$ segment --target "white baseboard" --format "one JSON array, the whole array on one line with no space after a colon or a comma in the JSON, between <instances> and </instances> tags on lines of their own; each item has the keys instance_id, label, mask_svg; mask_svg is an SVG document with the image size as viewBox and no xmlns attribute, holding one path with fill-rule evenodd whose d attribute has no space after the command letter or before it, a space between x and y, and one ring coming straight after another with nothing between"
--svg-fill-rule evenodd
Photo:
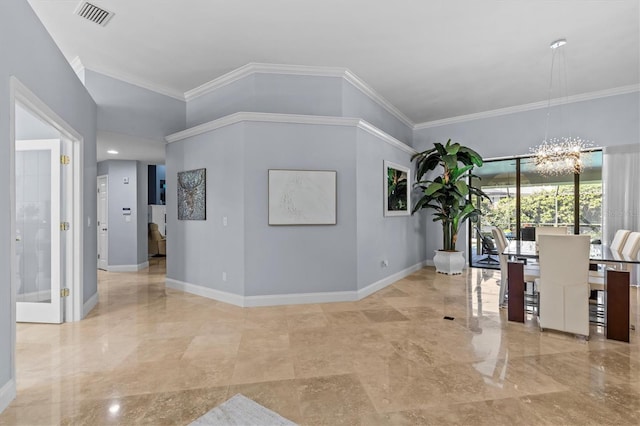
<instances>
[{"instance_id":1,"label":"white baseboard","mask_svg":"<svg viewBox=\"0 0 640 426\"><path fill-rule=\"evenodd\" d=\"M149 260L144 262L137 265L108 265L106 270L109 272L136 272L149 267Z\"/></svg>"},{"instance_id":2,"label":"white baseboard","mask_svg":"<svg viewBox=\"0 0 640 426\"><path fill-rule=\"evenodd\" d=\"M6 409L16 396L16 384L14 379L12 379L4 385L0 390L0 414Z\"/></svg>"},{"instance_id":3,"label":"white baseboard","mask_svg":"<svg viewBox=\"0 0 640 426\"><path fill-rule=\"evenodd\" d=\"M165 278L165 285L170 288L183 291L192 294L220 301L242 307L244 306L244 297L241 295L213 289L169 278Z\"/></svg>"},{"instance_id":4,"label":"white baseboard","mask_svg":"<svg viewBox=\"0 0 640 426\"><path fill-rule=\"evenodd\" d=\"M425 261L425 265L428 266L435 267L435 265L432 259Z\"/></svg>"},{"instance_id":5,"label":"white baseboard","mask_svg":"<svg viewBox=\"0 0 640 426\"><path fill-rule=\"evenodd\" d=\"M166 286L170 288L242 307L276 306L281 305L304 304L339 302L356 301L368 296L422 268L429 261L423 261L367 286L357 291L346 291L302 293L270 295L244 296L180 281L170 278L165 279Z\"/></svg>"},{"instance_id":6,"label":"white baseboard","mask_svg":"<svg viewBox=\"0 0 640 426\"><path fill-rule=\"evenodd\" d=\"M378 291L399 280L404 278L409 275L423 268L429 261L423 261L416 264L373 283L357 291L357 300L360 300Z\"/></svg>"},{"instance_id":7,"label":"white baseboard","mask_svg":"<svg viewBox=\"0 0 640 426\"><path fill-rule=\"evenodd\" d=\"M97 292L87 300L83 305L83 313L82 318L85 318L95 307L98 303L99 299L98 298L98 292Z\"/></svg>"},{"instance_id":8,"label":"white baseboard","mask_svg":"<svg viewBox=\"0 0 640 426\"><path fill-rule=\"evenodd\" d=\"M305 304L324 303L339 302L354 301L358 300L358 295L356 291L340 291L336 292L327 292L305 293L290 294L270 295L244 296L245 307L272 306L282 305Z\"/></svg>"}]
</instances>

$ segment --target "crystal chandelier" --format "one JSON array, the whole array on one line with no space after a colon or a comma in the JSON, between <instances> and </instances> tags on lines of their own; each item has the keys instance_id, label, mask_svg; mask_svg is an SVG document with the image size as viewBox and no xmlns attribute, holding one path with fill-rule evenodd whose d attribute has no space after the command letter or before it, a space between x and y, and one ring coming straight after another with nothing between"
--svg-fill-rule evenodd
<instances>
[{"instance_id":1,"label":"crystal chandelier","mask_svg":"<svg viewBox=\"0 0 640 426\"><path fill-rule=\"evenodd\" d=\"M587 155L583 152L591 146L590 142L577 137L567 136L556 138L549 138L549 121L551 109L552 86L554 69L555 57L561 47L566 44L566 39L561 39L553 42L550 46L553 52L548 97L545 137L542 144L530 149L534 156L534 163L538 172L544 175L553 175L580 174L584 169L587 159ZM566 87L566 70L565 68L564 77Z\"/></svg>"}]
</instances>

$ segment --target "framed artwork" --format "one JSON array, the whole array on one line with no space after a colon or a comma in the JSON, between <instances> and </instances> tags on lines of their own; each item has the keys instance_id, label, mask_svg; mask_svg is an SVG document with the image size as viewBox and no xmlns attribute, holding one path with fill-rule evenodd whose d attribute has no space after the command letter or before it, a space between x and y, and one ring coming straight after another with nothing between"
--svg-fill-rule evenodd
<instances>
[{"instance_id":1,"label":"framed artwork","mask_svg":"<svg viewBox=\"0 0 640 426\"><path fill-rule=\"evenodd\" d=\"M385 160L384 163L384 216L403 216L410 215L410 168Z\"/></svg>"},{"instance_id":2,"label":"framed artwork","mask_svg":"<svg viewBox=\"0 0 640 426\"><path fill-rule=\"evenodd\" d=\"M268 174L268 225L335 225L337 221L337 171L295 170L279 170L269 169Z\"/></svg>"},{"instance_id":3,"label":"framed artwork","mask_svg":"<svg viewBox=\"0 0 640 426\"><path fill-rule=\"evenodd\" d=\"M206 220L206 170L205 168L181 172L177 173L177 192L178 220Z\"/></svg>"}]
</instances>

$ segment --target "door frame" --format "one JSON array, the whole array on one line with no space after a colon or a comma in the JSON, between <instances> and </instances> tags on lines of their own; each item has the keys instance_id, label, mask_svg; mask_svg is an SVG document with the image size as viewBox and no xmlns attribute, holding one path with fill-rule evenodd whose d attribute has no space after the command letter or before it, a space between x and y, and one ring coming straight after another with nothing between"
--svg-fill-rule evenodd
<instances>
[{"instance_id":1,"label":"door frame","mask_svg":"<svg viewBox=\"0 0 640 426\"><path fill-rule=\"evenodd\" d=\"M11 254L13 258L10 267L11 281L10 285L11 293L12 345L14 349L11 362L13 371L13 378L15 379L16 309L16 292L17 288L15 256L16 250L15 240L16 236L15 189L15 106L17 102L31 113L60 132L61 140L69 144L69 153L72 157L71 168L68 173L69 179L67 197L65 201L69 207L69 217L65 220L72 224L68 238L67 253L67 261L68 275L66 287L70 288L71 296L65 299L65 321L79 321L83 315L83 288L82 284L83 270L83 208L82 201L83 189L84 151L83 146L84 138L71 126L47 105L15 76L11 76L9 87L10 106L9 111L9 127L10 157L9 161L10 175L10 204Z\"/></svg>"},{"instance_id":2,"label":"door frame","mask_svg":"<svg viewBox=\"0 0 640 426\"><path fill-rule=\"evenodd\" d=\"M96 180L98 187L99 191L99 185L100 179L106 180L107 194L107 198L106 203L107 203L105 215L106 215L107 226L109 226L109 212L108 205L109 201L108 196L109 184L108 175L98 175ZM105 236L106 240L106 247L107 255L106 268L103 270L108 270L108 261L109 243L109 239L108 228ZM98 223L98 216L96 219L98 246L99 248L100 242L100 238L98 234L100 233L100 227ZM102 270L99 266L101 259L98 259L98 269ZM97 211L97 215L100 215L98 207ZM97 200L99 204L100 199L99 195Z\"/></svg>"}]
</instances>

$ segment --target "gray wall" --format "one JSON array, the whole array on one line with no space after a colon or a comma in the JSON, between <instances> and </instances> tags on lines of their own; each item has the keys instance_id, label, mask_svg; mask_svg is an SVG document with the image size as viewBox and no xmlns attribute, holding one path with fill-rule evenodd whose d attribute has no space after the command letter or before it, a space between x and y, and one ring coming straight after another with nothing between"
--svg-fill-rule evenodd
<instances>
[{"instance_id":1,"label":"gray wall","mask_svg":"<svg viewBox=\"0 0 640 426\"><path fill-rule=\"evenodd\" d=\"M167 277L200 286L238 294L244 294L244 190L244 124L240 123L167 145L166 167L167 187ZM206 167L206 221L177 220L177 173ZM222 272L227 272L227 281L222 280ZM227 216L228 225L224 227L222 219ZM247 188L252 194L257 191L253 188Z\"/></svg>"},{"instance_id":2,"label":"gray wall","mask_svg":"<svg viewBox=\"0 0 640 426\"><path fill-rule=\"evenodd\" d=\"M342 116L341 93L341 86L342 78L275 74L262 74L258 73L250 75L207 94L187 102L187 127L192 127L237 112L264 112L294 114L332 116Z\"/></svg>"},{"instance_id":3,"label":"gray wall","mask_svg":"<svg viewBox=\"0 0 640 426\"><path fill-rule=\"evenodd\" d=\"M100 74L90 70L85 70L85 86L98 106L98 130L123 134L148 139L163 141L164 136L185 129L186 116L185 102Z\"/></svg>"},{"instance_id":4,"label":"gray wall","mask_svg":"<svg viewBox=\"0 0 640 426\"><path fill-rule=\"evenodd\" d=\"M214 91L191 100L186 103L186 126L188 128L216 119L241 111L247 112L254 111L255 97L255 74L250 75L224 86Z\"/></svg>"},{"instance_id":5,"label":"gray wall","mask_svg":"<svg viewBox=\"0 0 640 426\"><path fill-rule=\"evenodd\" d=\"M342 82L342 115L346 117L352 117L361 118L399 140L409 145L412 145L413 137L413 129L401 121L350 83L344 80Z\"/></svg>"},{"instance_id":6,"label":"gray wall","mask_svg":"<svg viewBox=\"0 0 640 426\"><path fill-rule=\"evenodd\" d=\"M5 185L0 185L0 199L9 200L10 187L5 183L10 181L9 158L10 137L9 130L9 76L15 76L70 125L84 137L83 201L84 215L83 221L84 231L83 251L84 255L84 266L83 284L85 302L97 292L97 274L95 264L97 249L95 220L96 214L96 165L95 160L96 106L43 26L26 1L0 1L0 78L0 175ZM14 349L11 338L14 325L11 320L11 312L15 309L11 304L9 265L14 260L11 251L10 209L0 209L0 389L12 379L11 365Z\"/></svg>"},{"instance_id":7,"label":"gray wall","mask_svg":"<svg viewBox=\"0 0 640 426\"><path fill-rule=\"evenodd\" d=\"M475 149L485 158L525 155L530 153L529 148L542 143L545 133L547 109L538 109L529 111L418 130L414 131L414 147L419 151L429 148L433 142L445 142L450 138ZM568 104L551 108L550 137L569 134L593 141L595 146L611 146L638 143L640 139L640 128L637 121L640 116L640 92L613 96ZM441 228L439 223L434 223L429 220L427 227L429 238L427 242L427 256L430 257L434 250L441 248ZM460 234L457 248L467 250L467 225ZM558 121L562 113L562 124Z\"/></svg>"},{"instance_id":8,"label":"gray wall","mask_svg":"<svg viewBox=\"0 0 640 426\"><path fill-rule=\"evenodd\" d=\"M350 83L339 77L306 76L283 74L263 74L257 73L248 76L187 102L187 127L191 127L238 112L262 112L327 116L339 116L361 118L403 142L411 145L413 137L413 130Z\"/></svg>"},{"instance_id":9,"label":"gray wall","mask_svg":"<svg viewBox=\"0 0 640 426\"><path fill-rule=\"evenodd\" d=\"M348 291L355 291L425 260L425 228L423 215L383 218L383 159L409 165L410 155L355 127L279 123L245 122L226 127L167 145L167 203L168 235L167 276L175 280L246 296ZM269 169L337 170L337 225L319 226L268 226L268 173ZM203 167L207 168L207 221L178 221L176 202L176 172ZM384 259L389 260L389 267L382 269L379 263ZM228 227L223 226L223 216L228 217ZM227 282L222 281L222 272L227 272Z\"/></svg>"},{"instance_id":10,"label":"gray wall","mask_svg":"<svg viewBox=\"0 0 640 426\"><path fill-rule=\"evenodd\" d=\"M137 161L136 163L137 203L136 207L137 231L137 259L136 264L142 264L148 260L148 203L148 163Z\"/></svg>"},{"instance_id":11,"label":"gray wall","mask_svg":"<svg viewBox=\"0 0 640 426\"><path fill-rule=\"evenodd\" d=\"M247 123L245 150L245 296L257 295L341 291L356 291L356 210L355 127L316 126L278 123ZM268 226L268 169L337 170L337 225L317 226Z\"/></svg>"},{"instance_id":12,"label":"gray wall","mask_svg":"<svg viewBox=\"0 0 640 426\"><path fill-rule=\"evenodd\" d=\"M425 226L425 214L421 213L411 216L384 217L384 197L383 188L385 181L383 166L385 160L411 168L411 154L401 150L362 130L358 130L357 139L357 239L358 261L358 288L362 288L423 261L426 257L425 252L426 231ZM382 260L388 261L388 267L382 267Z\"/></svg>"},{"instance_id":13,"label":"gray wall","mask_svg":"<svg viewBox=\"0 0 640 426\"><path fill-rule=\"evenodd\" d=\"M138 228L138 217L141 213L145 223L147 218L146 199L138 200L138 162L127 160L110 160L99 163L100 174L106 174L108 178L108 216L109 220L108 255L108 266L136 265L147 260L139 261L139 245L143 243L139 241ZM125 207L131 208L130 222L126 221L127 216L122 215ZM129 184L124 183L124 178L129 178ZM140 211L140 203L143 203L144 209ZM146 180L143 180L143 185L146 185ZM146 234L142 240L146 241ZM144 192L146 196L146 187Z\"/></svg>"},{"instance_id":14,"label":"gray wall","mask_svg":"<svg viewBox=\"0 0 640 426\"><path fill-rule=\"evenodd\" d=\"M488 158L529 154L529 147L540 144L544 140L547 109L540 109L418 130L414 131L414 147L421 152L435 142L444 142L450 138L476 149L483 157ZM640 91L635 93L613 96L553 107L551 111L551 120L549 130L549 137L571 134L591 141L597 146L609 146L634 143L640 141L640 130L637 119L640 115ZM558 122L562 114L562 123Z\"/></svg>"}]
</instances>

